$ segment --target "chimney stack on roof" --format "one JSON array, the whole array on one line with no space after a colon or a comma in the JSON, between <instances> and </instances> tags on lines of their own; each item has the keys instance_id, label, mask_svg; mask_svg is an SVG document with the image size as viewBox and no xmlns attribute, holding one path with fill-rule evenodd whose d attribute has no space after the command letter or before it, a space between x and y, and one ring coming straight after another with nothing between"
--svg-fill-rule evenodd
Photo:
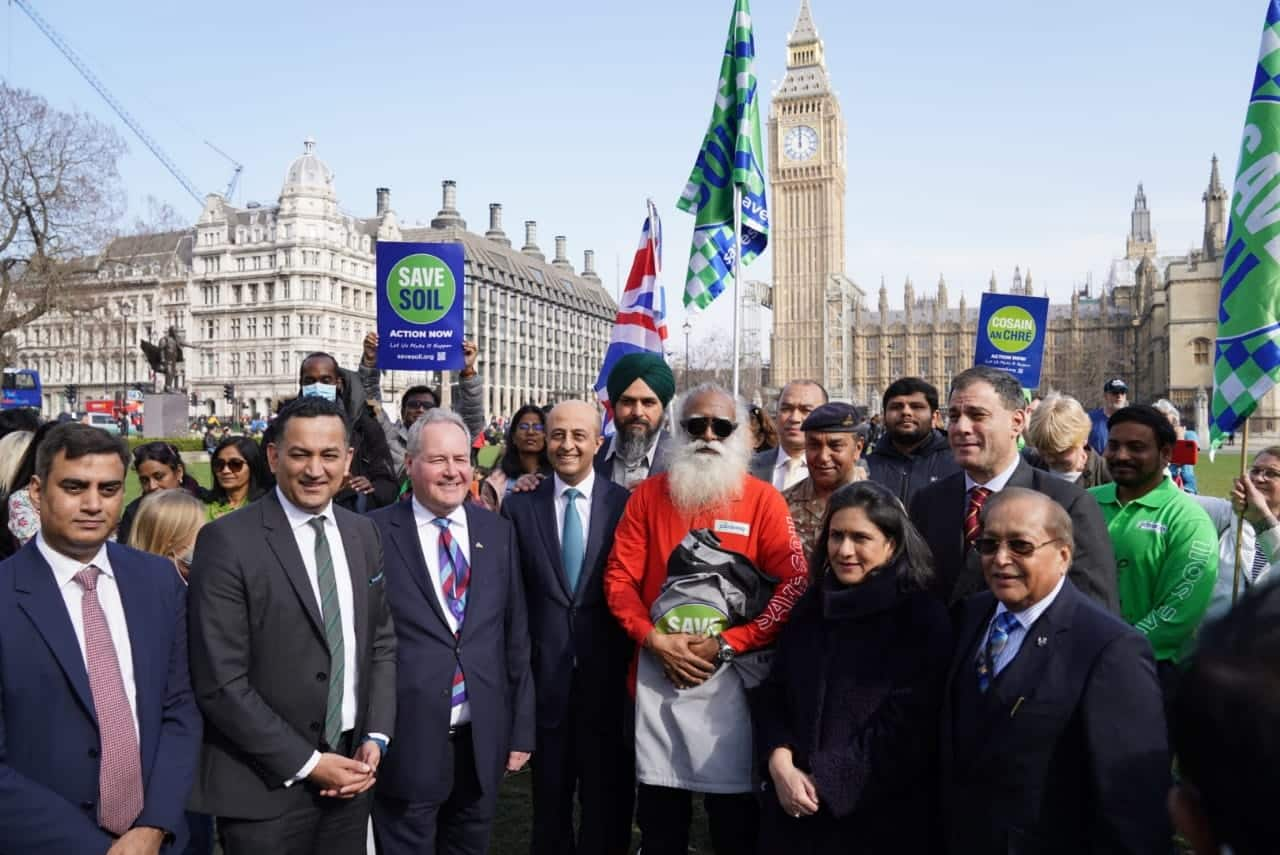
<instances>
[{"instance_id":1,"label":"chimney stack on roof","mask_svg":"<svg viewBox=\"0 0 1280 855\"><path fill-rule=\"evenodd\" d=\"M552 264L558 268L572 271L572 265L567 256L567 237L562 235L554 237L555 247L555 255Z\"/></svg>"},{"instance_id":2,"label":"chimney stack on roof","mask_svg":"<svg viewBox=\"0 0 1280 855\"><path fill-rule=\"evenodd\" d=\"M390 189L385 187L376 188L376 216L382 217L390 211Z\"/></svg>"},{"instance_id":3,"label":"chimney stack on roof","mask_svg":"<svg viewBox=\"0 0 1280 855\"><path fill-rule=\"evenodd\" d=\"M595 269L595 255L594 250L588 249L584 251L584 265L582 273L583 278L599 283L600 279Z\"/></svg>"},{"instance_id":4,"label":"chimney stack on roof","mask_svg":"<svg viewBox=\"0 0 1280 855\"><path fill-rule=\"evenodd\" d=\"M524 222L525 228L525 244L521 249L522 253L538 258L540 260L546 260L544 256L537 244L537 226L536 221L530 220Z\"/></svg>"},{"instance_id":5,"label":"chimney stack on roof","mask_svg":"<svg viewBox=\"0 0 1280 855\"><path fill-rule=\"evenodd\" d=\"M445 179L442 183L442 208L435 218L431 221L431 227L437 229L449 229L453 228L465 230L466 225L465 221L460 215L457 209L457 197L456 182L451 179Z\"/></svg>"},{"instance_id":6,"label":"chimney stack on roof","mask_svg":"<svg viewBox=\"0 0 1280 855\"><path fill-rule=\"evenodd\" d=\"M489 206L490 215L488 232L485 233L485 237L504 246L510 246L511 242L503 230L502 221L502 207L501 203L491 203Z\"/></svg>"}]
</instances>

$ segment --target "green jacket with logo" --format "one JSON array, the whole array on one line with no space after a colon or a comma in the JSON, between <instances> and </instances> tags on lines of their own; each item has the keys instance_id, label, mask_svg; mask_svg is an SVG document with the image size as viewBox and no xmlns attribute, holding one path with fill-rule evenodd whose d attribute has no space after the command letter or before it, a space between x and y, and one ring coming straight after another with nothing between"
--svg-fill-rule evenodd
<instances>
[{"instance_id":1,"label":"green jacket with logo","mask_svg":"<svg viewBox=\"0 0 1280 855\"><path fill-rule=\"evenodd\" d=\"M1100 506L1108 528L1116 558L1117 586L1123 619L1148 637L1157 661L1179 662L1188 651L1212 596L1217 575L1218 555L1217 533L1212 521L1192 496L1181 491L1167 476L1156 489L1123 505L1118 501L1114 482L1088 489Z\"/></svg>"}]
</instances>

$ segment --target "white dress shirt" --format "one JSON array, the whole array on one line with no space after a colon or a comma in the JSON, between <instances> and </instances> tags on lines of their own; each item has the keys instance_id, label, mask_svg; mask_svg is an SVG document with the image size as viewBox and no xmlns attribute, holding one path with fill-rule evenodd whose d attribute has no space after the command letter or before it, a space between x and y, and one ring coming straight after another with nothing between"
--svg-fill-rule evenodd
<instances>
[{"instance_id":1,"label":"white dress shirt","mask_svg":"<svg viewBox=\"0 0 1280 855\"><path fill-rule=\"evenodd\" d=\"M276 492L290 525L291 530L300 552L318 610L321 600L315 552L316 534L309 521L316 516L324 516L324 528L332 559L335 584L342 624L344 664L342 710L342 732L354 729L357 707L356 692L357 668L357 643L355 633L352 579L341 535L338 528L331 503L318 513L308 512L294 505L277 486ZM320 754L317 750L289 784L305 779L319 762Z\"/></svg>"},{"instance_id":2,"label":"white dress shirt","mask_svg":"<svg viewBox=\"0 0 1280 855\"><path fill-rule=\"evenodd\" d=\"M456 636L458 632L458 623L448 605L442 588L440 576L440 528L432 522L438 516L424 506L414 496L412 503L419 540L427 570L427 576L449 628ZM450 533L470 566L471 560L468 524L464 508L460 506L447 515ZM450 725L454 727L471 722L470 706L468 701L456 706L450 706Z\"/></svg>"},{"instance_id":3,"label":"white dress shirt","mask_svg":"<svg viewBox=\"0 0 1280 855\"><path fill-rule=\"evenodd\" d=\"M772 481L775 488L781 491L795 485L808 477L807 459L803 453L797 458L791 458L781 444L777 450ZM793 465L793 460L798 461Z\"/></svg>"},{"instance_id":4,"label":"white dress shirt","mask_svg":"<svg viewBox=\"0 0 1280 855\"><path fill-rule=\"evenodd\" d=\"M104 614L116 655L135 730L138 736L137 695L130 637L125 613L114 571L109 561L105 543L90 562L81 562L55 551L46 543L41 534L36 533L37 548L51 568L60 593L64 601L88 674L88 664L82 602L84 590L73 577L92 563L101 571L96 584L97 598Z\"/></svg>"},{"instance_id":5,"label":"white dress shirt","mask_svg":"<svg viewBox=\"0 0 1280 855\"><path fill-rule=\"evenodd\" d=\"M575 501L574 506L581 522L584 548L588 541L590 522L590 510L595 478L594 470L589 470L587 476L578 484L572 486L581 494ZM564 493L572 487L562 481L558 474L553 474L555 499L554 503L557 527L557 540L563 548L563 536L565 517L569 502Z\"/></svg>"},{"instance_id":6,"label":"white dress shirt","mask_svg":"<svg viewBox=\"0 0 1280 855\"><path fill-rule=\"evenodd\" d=\"M1065 573L1050 593L1041 600L1026 609L1012 613L1017 621L1017 625L1009 632L1007 642L991 667L991 672L993 678L1016 657L1030 629L1045 611L1049 608L1061 591L1066 578ZM980 640L976 656L980 657L984 654L987 642L996 619L1002 614L1010 611L1003 603L999 603Z\"/></svg>"},{"instance_id":7,"label":"white dress shirt","mask_svg":"<svg viewBox=\"0 0 1280 855\"><path fill-rule=\"evenodd\" d=\"M987 488L994 494L1003 490L1021 462L1021 455L1015 454L1011 465L984 484L978 484L966 471L965 476L966 498L973 488L980 486Z\"/></svg>"}]
</instances>

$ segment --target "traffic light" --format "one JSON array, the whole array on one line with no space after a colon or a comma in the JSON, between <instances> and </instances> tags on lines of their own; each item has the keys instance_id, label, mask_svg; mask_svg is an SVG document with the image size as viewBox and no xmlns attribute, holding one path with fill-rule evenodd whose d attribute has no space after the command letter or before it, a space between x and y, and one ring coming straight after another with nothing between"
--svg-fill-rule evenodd
<instances>
[{"instance_id":1,"label":"traffic light","mask_svg":"<svg viewBox=\"0 0 1280 855\"><path fill-rule=\"evenodd\" d=\"M78 390L76 384L67 384L64 391L66 400L69 404L73 404L77 401Z\"/></svg>"},{"instance_id":2,"label":"traffic light","mask_svg":"<svg viewBox=\"0 0 1280 855\"><path fill-rule=\"evenodd\" d=\"M231 402L235 400L235 385L231 383L227 383L223 385L224 395L224 400Z\"/></svg>"},{"instance_id":3,"label":"traffic light","mask_svg":"<svg viewBox=\"0 0 1280 855\"><path fill-rule=\"evenodd\" d=\"M195 407L199 405L199 400L197 394L193 392L190 396L190 406Z\"/></svg>"}]
</instances>

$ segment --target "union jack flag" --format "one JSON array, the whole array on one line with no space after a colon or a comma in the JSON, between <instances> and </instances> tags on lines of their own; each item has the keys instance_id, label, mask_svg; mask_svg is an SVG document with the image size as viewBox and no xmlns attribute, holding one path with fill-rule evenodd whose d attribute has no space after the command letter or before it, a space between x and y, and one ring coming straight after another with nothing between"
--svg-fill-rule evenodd
<instances>
[{"instance_id":1,"label":"union jack flag","mask_svg":"<svg viewBox=\"0 0 1280 855\"><path fill-rule=\"evenodd\" d=\"M641 237L626 284L621 297L613 331L595 387L598 396L605 409L604 435L613 434L613 415L606 384L610 372L618 360L629 353L649 352L664 356L664 343L667 337L665 295L658 281L661 265L662 248L660 219L653 203L650 199L647 204L648 213L642 229Z\"/></svg>"}]
</instances>

